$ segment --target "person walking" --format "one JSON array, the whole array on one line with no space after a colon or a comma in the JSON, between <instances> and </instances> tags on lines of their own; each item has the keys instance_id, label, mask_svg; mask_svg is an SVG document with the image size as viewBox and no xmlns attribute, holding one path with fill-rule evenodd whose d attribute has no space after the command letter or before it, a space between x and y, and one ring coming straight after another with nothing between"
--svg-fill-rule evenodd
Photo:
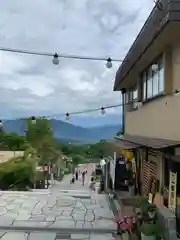
<instances>
[{"instance_id":1,"label":"person walking","mask_svg":"<svg viewBox=\"0 0 180 240\"><path fill-rule=\"evenodd\" d=\"M73 185L75 182L75 175L73 173L72 180Z\"/></svg>"},{"instance_id":2,"label":"person walking","mask_svg":"<svg viewBox=\"0 0 180 240\"><path fill-rule=\"evenodd\" d=\"M95 191L95 178L92 176L91 178L90 189L93 191Z\"/></svg>"},{"instance_id":3,"label":"person walking","mask_svg":"<svg viewBox=\"0 0 180 240\"><path fill-rule=\"evenodd\" d=\"M83 171L82 174L82 185L84 185L85 177L85 171Z\"/></svg>"},{"instance_id":4,"label":"person walking","mask_svg":"<svg viewBox=\"0 0 180 240\"><path fill-rule=\"evenodd\" d=\"M78 169L76 167L75 171L75 175L77 181L78 179Z\"/></svg>"}]
</instances>

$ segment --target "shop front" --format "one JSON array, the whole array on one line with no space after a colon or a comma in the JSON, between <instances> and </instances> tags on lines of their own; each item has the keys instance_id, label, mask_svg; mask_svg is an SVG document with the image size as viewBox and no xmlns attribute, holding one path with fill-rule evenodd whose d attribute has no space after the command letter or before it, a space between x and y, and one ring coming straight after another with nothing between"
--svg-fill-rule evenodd
<instances>
[{"instance_id":1,"label":"shop front","mask_svg":"<svg viewBox=\"0 0 180 240\"><path fill-rule=\"evenodd\" d=\"M175 148L177 149L174 149L174 156L170 155L166 155L166 166L165 170L166 180L166 187L168 184L168 188L166 188L167 196L168 200L167 205L168 207L176 216L177 231L180 237L180 150L179 148Z\"/></svg>"},{"instance_id":2,"label":"shop front","mask_svg":"<svg viewBox=\"0 0 180 240\"><path fill-rule=\"evenodd\" d=\"M173 150L179 146L180 146L180 142L170 140L153 138L138 136L125 135L115 139L120 140L120 144L124 140L124 145L128 145L127 142L130 144L135 144L136 147L130 149L133 154L131 159L135 160L135 164L136 168L134 172L135 174L135 179L136 193L145 196L149 196L151 201L154 202L157 195L161 196L165 205L170 207L171 203L170 205L169 189L172 188L176 190L173 183L176 179L175 175L169 173L169 171L164 168L169 169L167 157L171 159L174 154ZM128 159L127 152L122 151L123 155ZM170 184L169 180L169 176L171 176L172 184ZM178 169L177 165L174 169ZM132 154L128 153L129 157ZM175 194L174 191L171 195ZM133 174L133 170L131 171Z\"/></svg>"},{"instance_id":3,"label":"shop front","mask_svg":"<svg viewBox=\"0 0 180 240\"><path fill-rule=\"evenodd\" d=\"M136 168L137 170L136 163L136 152L139 145L123 141L120 141L118 138L115 143L118 150L115 155L114 160L115 169L114 174L114 188L116 192L119 191L124 191L128 192L132 195L133 195L137 192L135 190L137 186L136 175Z\"/></svg>"}]
</instances>

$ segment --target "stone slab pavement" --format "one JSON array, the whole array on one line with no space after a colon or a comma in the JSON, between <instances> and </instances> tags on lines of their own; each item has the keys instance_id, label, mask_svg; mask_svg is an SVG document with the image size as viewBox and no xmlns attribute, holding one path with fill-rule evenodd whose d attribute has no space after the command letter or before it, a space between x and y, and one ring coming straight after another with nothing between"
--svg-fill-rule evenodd
<instances>
[{"instance_id":1,"label":"stone slab pavement","mask_svg":"<svg viewBox=\"0 0 180 240\"><path fill-rule=\"evenodd\" d=\"M16 239L20 240L29 239L27 240L36 239L43 240L47 239L51 240L58 239L91 239L95 240L103 235L103 239L112 239L112 232L116 230L116 224L108 218L113 218L113 214L109 206L107 199L105 195L99 195L95 192L92 192L88 187L91 171L91 165L89 165L88 172L85 185L83 187L80 179L73 184L70 184L70 175L66 176L62 182L57 183L47 190L38 190L31 192L5 191L7 192L0 191L0 239L7 240Z\"/></svg>"}]
</instances>

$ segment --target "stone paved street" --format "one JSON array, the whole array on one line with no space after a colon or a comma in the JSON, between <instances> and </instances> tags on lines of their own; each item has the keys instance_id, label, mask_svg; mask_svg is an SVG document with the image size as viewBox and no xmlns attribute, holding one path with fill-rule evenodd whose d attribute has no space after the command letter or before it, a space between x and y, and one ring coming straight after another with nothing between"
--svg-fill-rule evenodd
<instances>
[{"instance_id":1,"label":"stone paved street","mask_svg":"<svg viewBox=\"0 0 180 240\"><path fill-rule=\"evenodd\" d=\"M85 186L81 186L81 179L74 184L70 184L70 180L71 176L66 176L62 182L56 184L47 190L42 190L31 192L0 192L0 239L7 240L16 239L20 240L29 239L27 240L36 239L42 240L49 239L91 239L95 240L103 237L103 239L112 239L112 232L116 229L116 225L113 221L105 218L113 218L113 214L109 206L106 196L91 192L88 188L90 173L87 177ZM99 219L99 217L103 217L105 219Z\"/></svg>"}]
</instances>

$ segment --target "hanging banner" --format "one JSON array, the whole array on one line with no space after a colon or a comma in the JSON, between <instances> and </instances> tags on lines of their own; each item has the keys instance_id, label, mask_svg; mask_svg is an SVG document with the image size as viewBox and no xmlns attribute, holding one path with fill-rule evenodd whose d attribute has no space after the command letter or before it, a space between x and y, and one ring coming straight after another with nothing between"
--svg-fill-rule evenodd
<instances>
[{"instance_id":1,"label":"hanging banner","mask_svg":"<svg viewBox=\"0 0 180 240\"><path fill-rule=\"evenodd\" d=\"M134 156L132 151L127 150L123 149L122 151L122 155L128 160L132 160Z\"/></svg>"},{"instance_id":2,"label":"hanging banner","mask_svg":"<svg viewBox=\"0 0 180 240\"><path fill-rule=\"evenodd\" d=\"M126 151L126 156L127 160L132 160L133 158L133 152L129 151Z\"/></svg>"},{"instance_id":3,"label":"hanging banner","mask_svg":"<svg viewBox=\"0 0 180 240\"><path fill-rule=\"evenodd\" d=\"M110 162L110 176L112 180L113 187L114 189L115 178L115 174L116 160L116 152L114 152L114 159L111 159Z\"/></svg>"}]
</instances>

